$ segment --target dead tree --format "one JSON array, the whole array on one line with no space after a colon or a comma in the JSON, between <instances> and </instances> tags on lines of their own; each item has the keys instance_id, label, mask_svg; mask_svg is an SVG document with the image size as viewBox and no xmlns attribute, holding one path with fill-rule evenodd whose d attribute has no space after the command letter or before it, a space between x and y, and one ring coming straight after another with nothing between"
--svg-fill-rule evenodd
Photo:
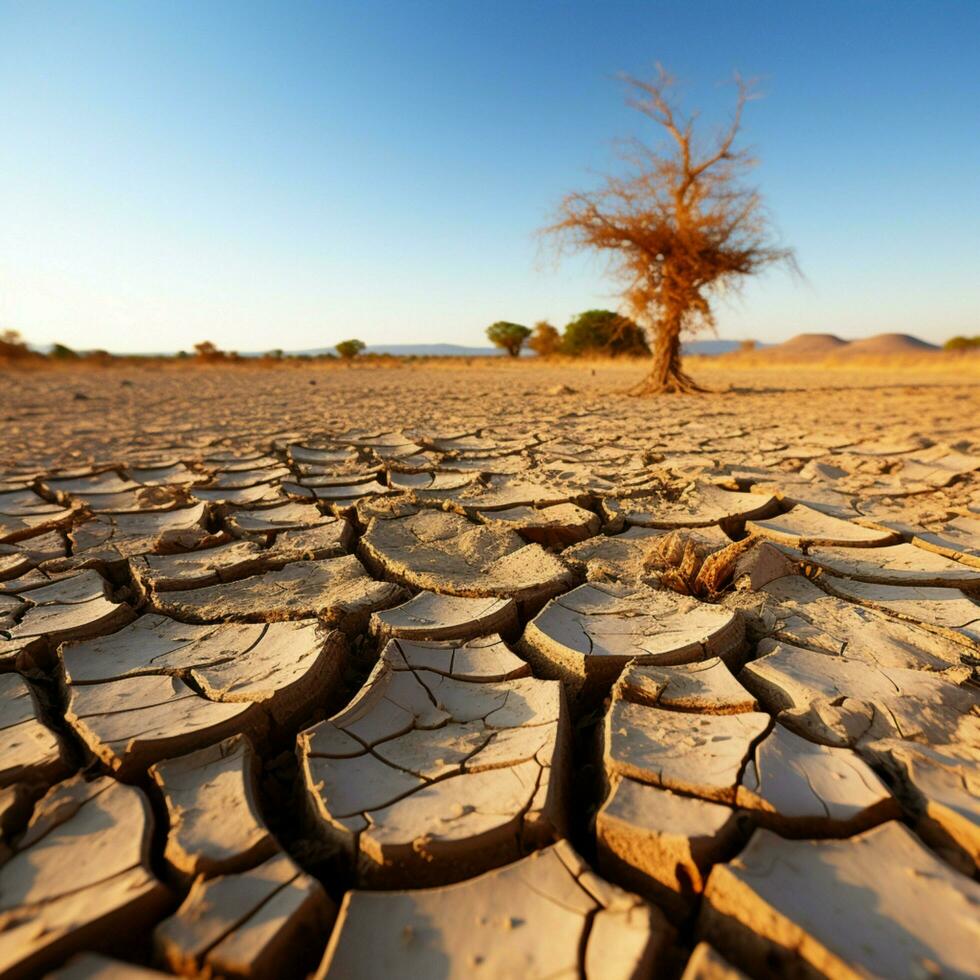
<instances>
[{"instance_id":1,"label":"dead tree","mask_svg":"<svg viewBox=\"0 0 980 980\"><path fill-rule=\"evenodd\" d=\"M744 150L735 148L745 104L752 96L752 87L736 77L738 93L733 119L726 130L705 144L696 130L697 115L681 113L674 95L676 81L659 65L657 77L648 83L625 75L629 91L628 103L664 131L664 143L655 148L636 138L624 144L619 153L626 167L623 176L606 176L598 190L568 194L561 202L555 222L543 231L555 238L560 249L603 251L608 254L612 271L624 285L623 298L628 311L649 335L653 363L649 375L630 392L640 395L701 390L681 368L680 337L715 327L710 298L737 288L744 279L777 262L795 267L792 250L778 246L759 192L742 181L755 162Z\"/></svg>"}]
</instances>

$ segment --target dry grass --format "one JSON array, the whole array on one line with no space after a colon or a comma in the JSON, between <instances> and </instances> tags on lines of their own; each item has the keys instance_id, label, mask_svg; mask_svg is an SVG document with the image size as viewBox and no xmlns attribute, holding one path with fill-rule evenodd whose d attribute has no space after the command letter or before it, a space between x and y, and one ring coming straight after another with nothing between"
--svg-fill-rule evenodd
<instances>
[{"instance_id":1,"label":"dry grass","mask_svg":"<svg viewBox=\"0 0 980 980\"><path fill-rule=\"evenodd\" d=\"M496 377L503 388L516 382L525 392L536 389L544 394L559 376L562 384L585 390L595 385L620 395L637 383L649 369L649 358L570 357L559 355L551 357L414 357L368 356L349 362L327 358L246 358L212 361L190 358L115 357L108 359L82 358L70 361L35 357L6 361L0 358L0 388L12 393L19 380L42 375L52 377L43 387L71 387L73 378L106 376L130 378L192 374L212 376L216 374L297 378L331 377L368 382L369 377L430 375L434 377L471 376L492 387ZM940 352L917 355L859 355L793 359L760 351L714 355L690 355L684 365L694 380L710 392L773 393L813 389L903 387L950 385L969 389L980 383L980 352Z\"/></svg>"}]
</instances>

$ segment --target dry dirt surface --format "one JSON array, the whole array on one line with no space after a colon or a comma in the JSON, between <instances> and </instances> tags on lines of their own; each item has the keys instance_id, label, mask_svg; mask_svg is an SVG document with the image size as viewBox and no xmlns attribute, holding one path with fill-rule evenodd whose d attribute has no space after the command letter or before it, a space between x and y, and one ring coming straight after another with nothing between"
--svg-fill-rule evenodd
<instances>
[{"instance_id":1,"label":"dry dirt surface","mask_svg":"<svg viewBox=\"0 0 980 980\"><path fill-rule=\"evenodd\" d=\"M127 367L0 374L0 976L83 978L180 976L289 978L672 977L916 978L980 976L980 387L952 370L696 370L713 394L639 402L622 394L641 369L622 365L555 366L502 362L338 366Z\"/></svg>"}]
</instances>

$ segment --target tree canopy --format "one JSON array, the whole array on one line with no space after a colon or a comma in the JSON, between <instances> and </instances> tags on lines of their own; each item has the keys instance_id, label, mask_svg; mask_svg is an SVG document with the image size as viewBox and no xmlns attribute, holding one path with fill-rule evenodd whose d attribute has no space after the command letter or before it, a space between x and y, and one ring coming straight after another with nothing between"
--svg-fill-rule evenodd
<instances>
[{"instance_id":1,"label":"tree canopy","mask_svg":"<svg viewBox=\"0 0 980 980\"><path fill-rule=\"evenodd\" d=\"M218 348L213 342L208 341L204 341L194 345L194 349L197 357L204 361L211 361L220 360L225 357L225 352Z\"/></svg>"},{"instance_id":2,"label":"tree canopy","mask_svg":"<svg viewBox=\"0 0 980 980\"><path fill-rule=\"evenodd\" d=\"M973 336L969 337L960 335L949 339L943 345L945 350L959 350L980 349L980 336Z\"/></svg>"},{"instance_id":3,"label":"tree canopy","mask_svg":"<svg viewBox=\"0 0 980 980\"><path fill-rule=\"evenodd\" d=\"M642 329L629 318L608 310L595 309L581 313L566 325L562 343L562 351L570 355L595 354L606 354L610 356L636 354L650 354Z\"/></svg>"},{"instance_id":4,"label":"tree canopy","mask_svg":"<svg viewBox=\"0 0 980 980\"><path fill-rule=\"evenodd\" d=\"M19 359L29 356L30 350L18 330L6 329L0 332L0 357L4 357L10 359Z\"/></svg>"},{"instance_id":5,"label":"tree canopy","mask_svg":"<svg viewBox=\"0 0 980 980\"><path fill-rule=\"evenodd\" d=\"M531 334L531 330L527 327L522 325L505 321L498 321L488 327L485 334L494 346L504 349L511 357L517 357L524 343Z\"/></svg>"},{"instance_id":6,"label":"tree canopy","mask_svg":"<svg viewBox=\"0 0 980 980\"><path fill-rule=\"evenodd\" d=\"M340 357L345 360L352 360L358 356L366 347L365 343L358 339L350 339L339 342L335 345L335 349Z\"/></svg>"}]
</instances>

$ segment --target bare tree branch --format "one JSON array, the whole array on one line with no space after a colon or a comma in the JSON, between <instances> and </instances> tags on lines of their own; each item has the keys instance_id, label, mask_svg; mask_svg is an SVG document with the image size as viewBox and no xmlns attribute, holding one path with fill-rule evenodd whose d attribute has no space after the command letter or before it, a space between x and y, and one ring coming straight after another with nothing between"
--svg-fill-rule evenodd
<instances>
[{"instance_id":1,"label":"bare tree branch","mask_svg":"<svg viewBox=\"0 0 980 980\"><path fill-rule=\"evenodd\" d=\"M627 103L671 138L658 150L634 136L618 148L625 172L605 177L597 190L569 193L560 203L555 221L543 231L562 249L603 251L610 256L612 272L622 281L624 302L632 315L653 338L654 366L640 393L669 390L686 391L696 387L680 367L680 337L714 325L710 299L770 265L784 263L796 268L792 251L777 244L759 192L742 182L756 161L737 145L746 103L755 97L754 84L736 76L737 96L731 121L715 140L711 149L699 155L697 148L698 114L683 115L674 96L677 80L658 63L654 79L646 81L623 75L627 88Z\"/></svg>"}]
</instances>

